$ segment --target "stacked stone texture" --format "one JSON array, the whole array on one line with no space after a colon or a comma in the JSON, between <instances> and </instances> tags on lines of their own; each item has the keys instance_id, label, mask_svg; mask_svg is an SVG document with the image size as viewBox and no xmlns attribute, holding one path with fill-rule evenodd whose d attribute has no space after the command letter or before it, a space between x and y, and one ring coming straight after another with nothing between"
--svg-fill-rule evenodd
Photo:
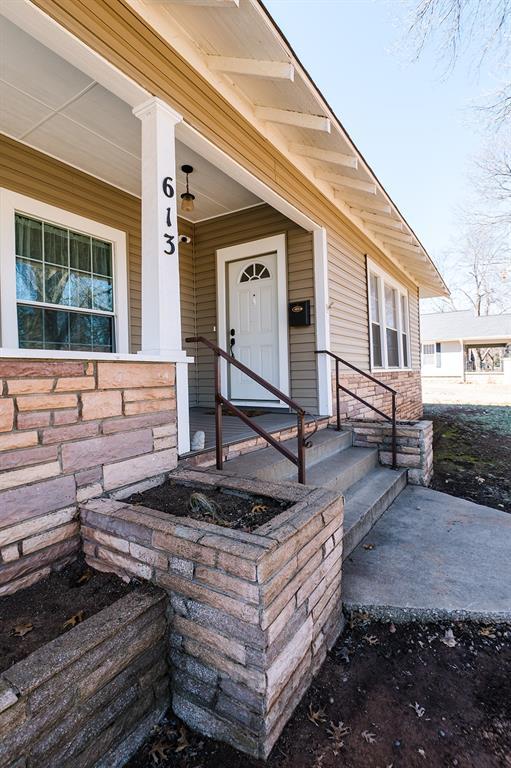
<instances>
[{"instance_id":1,"label":"stacked stone texture","mask_svg":"<svg viewBox=\"0 0 511 768\"><path fill-rule=\"evenodd\" d=\"M48 574L52 566L60 566L76 555L80 543L76 504L131 482L171 470L177 465L176 434L175 371L172 363L89 362L85 361L5 360L0 361L0 596L28 586Z\"/></svg>"},{"instance_id":2,"label":"stacked stone texture","mask_svg":"<svg viewBox=\"0 0 511 768\"><path fill-rule=\"evenodd\" d=\"M398 467L408 469L408 482L412 484L428 486L433 474L433 425L431 421L422 420L408 424L399 423L396 430L397 442L397 461ZM362 420L345 422L345 426L353 431L353 445L359 447L379 447L379 462L385 466L392 466L392 427L388 422Z\"/></svg>"},{"instance_id":3,"label":"stacked stone texture","mask_svg":"<svg viewBox=\"0 0 511 768\"><path fill-rule=\"evenodd\" d=\"M169 674L166 658L166 598L160 591L144 589L131 593L60 637L48 643L0 675L0 768L18 768L29 765L33 768L47 768L51 766L82 768L122 766L145 738L168 706Z\"/></svg>"},{"instance_id":4,"label":"stacked stone texture","mask_svg":"<svg viewBox=\"0 0 511 768\"><path fill-rule=\"evenodd\" d=\"M289 484L271 484L183 469L174 476L186 482L195 482L292 501L290 508L251 534L108 499L95 499L81 506L82 530L87 561L95 568L150 580L167 590L173 611L170 621L170 656L173 668L172 699L174 711L193 728L258 757L266 757L342 628L341 586L343 499L331 491Z\"/></svg>"},{"instance_id":5,"label":"stacked stone texture","mask_svg":"<svg viewBox=\"0 0 511 768\"><path fill-rule=\"evenodd\" d=\"M423 413L422 390L420 371L405 370L407 371L379 371L373 375L383 383L397 390L397 417L404 420L420 419ZM359 374L351 372L341 368L340 377L341 384L385 413L391 414L391 395L382 387ZM340 391L340 410L342 419L356 419L375 418L375 412L349 395ZM335 410L335 374L332 379L333 401Z\"/></svg>"}]
</instances>

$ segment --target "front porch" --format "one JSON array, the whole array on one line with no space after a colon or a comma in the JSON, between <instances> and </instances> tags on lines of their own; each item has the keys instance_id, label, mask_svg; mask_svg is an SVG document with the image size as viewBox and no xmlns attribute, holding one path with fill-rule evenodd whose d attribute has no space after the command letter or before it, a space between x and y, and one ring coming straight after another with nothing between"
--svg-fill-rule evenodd
<instances>
[{"instance_id":1,"label":"front porch","mask_svg":"<svg viewBox=\"0 0 511 768\"><path fill-rule=\"evenodd\" d=\"M214 442L207 411L214 404L213 365L208 350L185 345L185 337L202 335L232 353L312 414L329 414L331 403L329 365L313 353L327 342L326 270L327 250L324 230L200 135L168 105L125 78L91 50L85 51L42 18L30 24L27 9L12 7L0 19L10 65L5 98L9 108L0 117L0 147L7 158L0 176L2 232L0 265L1 355L85 359L158 359L176 364L176 401L179 455L190 451L190 434L202 428L206 435L205 448ZM294 417L278 412L283 405L240 375L233 381L225 366L222 370L222 393L242 406L269 411L262 420L272 432L291 426ZM228 416L224 442L231 443L250 436L246 428ZM302 323L288 323L289 304L307 307ZM23 81L26 62L32 62L30 87ZM95 255L100 243L106 254L102 263ZM55 73L66 70L65 90Z\"/></svg>"},{"instance_id":2,"label":"front porch","mask_svg":"<svg viewBox=\"0 0 511 768\"><path fill-rule=\"evenodd\" d=\"M262 409L251 409L249 414L256 424L271 434L291 431L296 428L296 415L283 411L266 411ZM190 432L191 436L200 431L205 432L204 450L213 449L215 445L215 424L214 409L206 407L192 407L190 411ZM258 435L235 416L225 413L223 419L223 445L226 447L255 438ZM310 424L316 421L315 417L306 415L306 424ZM327 416L318 416L317 420L322 421L328 420Z\"/></svg>"}]
</instances>

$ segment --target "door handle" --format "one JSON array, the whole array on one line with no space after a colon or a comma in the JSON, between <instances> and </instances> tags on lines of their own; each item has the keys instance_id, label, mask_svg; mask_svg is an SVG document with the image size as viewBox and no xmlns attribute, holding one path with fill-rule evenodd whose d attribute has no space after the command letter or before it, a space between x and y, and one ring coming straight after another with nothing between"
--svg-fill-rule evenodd
<instances>
[{"instance_id":1,"label":"door handle","mask_svg":"<svg viewBox=\"0 0 511 768\"><path fill-rule=\"evenodd\" d=\"M230 355L235 359L234 349L233 349L235 345L235 329L231 329L230 334Z\"/></svg>"}]
</instances>

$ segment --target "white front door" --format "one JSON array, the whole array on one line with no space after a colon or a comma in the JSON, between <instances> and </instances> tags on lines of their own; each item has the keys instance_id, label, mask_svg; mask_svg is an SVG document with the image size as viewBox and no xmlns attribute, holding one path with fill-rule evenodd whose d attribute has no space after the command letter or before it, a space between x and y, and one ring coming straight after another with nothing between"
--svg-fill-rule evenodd
<instances>
[{"instance_id":1,"label":"white front door","mask_svg":"<svg viewBox=\"0 0 511 768\"><path fill-rule=\"evenodd\" d=\"M277 251L260 255L255 255L247 259L229 262L228 267L228 286L229 306L227 329L227 347L235 358L278 388L279 386L279 317L278 292ZM240 371L234 366L230 366L230 399L246 403L278 402L277 398Z\"/></svg>"}]
</instances>

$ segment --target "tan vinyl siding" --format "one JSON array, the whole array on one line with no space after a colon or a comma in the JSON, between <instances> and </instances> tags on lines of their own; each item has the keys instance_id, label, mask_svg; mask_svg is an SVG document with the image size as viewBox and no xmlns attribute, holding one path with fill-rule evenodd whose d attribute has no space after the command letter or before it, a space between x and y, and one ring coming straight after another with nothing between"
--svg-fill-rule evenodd
<instances>
[{"instance_id":1,"label":"tan vinyl siding","mask_svg":"<svg viewBox=\"0 0 511 768\"><path fill-rule=\"evenodd\" d=\"M288 294L288 300L311 300L311 313L314 314L312 234L305 231L269 206L262 205L254 208L200 223L195 226L194 246L197 319L197 333L217 343L216 280L216 250L280 233L286 233ZM309 327L289 329L289 340L291 383L291 396L296 399L305 407L312 410L317 410L317 391L315 355L315 333L314 323ZM198 402L202 405L210 405L213 401L213 360L210 350L202 348L198 350Z\"/></svg>"},{"instance_id":2,"label":"tan vinyl siding","mask_svg":"<svg viewBox=\"0 0 511 768\"><path fill-rule=\"evenodd\" d=\"M420 307L417 289L414 285L409 288L409 301L410 323L410 336L412 359L412 368L420 371L421 363L420 332Z\"/></svg>"},{"instance_id":3,"label":"tan vinyl siding","mask_svg":"<svg viewBox=\"0 0 511 768\"><path fill-rule=\"evenodd\" d=\"M367 368L369 351L368 344L367 311L362 267L364 253L379 261L390 271L396 269L383 256L379 257L375 245L337 207L334 202L319 192L312 180L306 176L225 99L222 95L128 6L120 0L76 0L72 3L64 3L60 0L35 0L36 4L43 10L155 96L159 96L180 112L188 123L286 200L327 229L332 251L330 257L332 268L331 291L340 304L332 313L334 347ZM407 281L411 291L415 286ZM396 270L401 280L401 270ZM418 364L414 355L414 365Z\"/></svg>"},{"instance_id":4,"label":"tan vinyl siding","mask_svg":"<svg viewBox=\"0 0 511 768\"><path fill-rule=\"evenodd\" d=\"M335 353L364 370L369 370L369 328L366 265L365 252L350 244L334 232L329 232L328 244L329 297L331 307L330 314L331 349ZM410 339L412 358L412 367L417 370L420 366L420 354L418 337L419 305L416 286L393 264L373 251L366 251L369 258L383 268L386 272L397 280L408 290L410 322Z\"/></svg>"}]
</instances>

